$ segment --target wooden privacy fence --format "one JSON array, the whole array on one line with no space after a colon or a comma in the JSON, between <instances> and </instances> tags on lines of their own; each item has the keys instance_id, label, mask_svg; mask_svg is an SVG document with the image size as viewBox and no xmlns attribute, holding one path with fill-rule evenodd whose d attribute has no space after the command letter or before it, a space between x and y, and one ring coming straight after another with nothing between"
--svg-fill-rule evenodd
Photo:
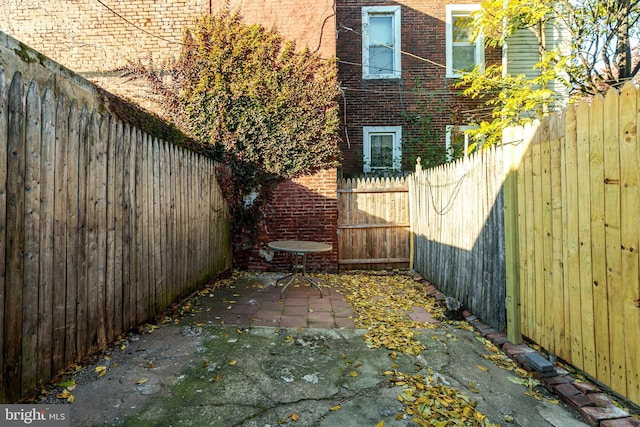
<instances>
[{"instance_id":1,"label":"wooden privacy fence","mask_svg":"<svg viewBox=\"0 0 640 427\"><path fill-rule=\"evenodd\" d=\"M338 242L339 266L343 269L370 269L374 270L398 268L407 268L409 264L409 242L410 238L409 227L408 190L405 178L365 178L338 180Z\"/></svg>"},{"instance_id":2,"label":"wooden privacy fence","mask_svg":"<svg viewBox=\"0 0 640 427\"><path fill-rule=\"evenodd\" d=\"M99 99L93 86L21 46L23 56L15 56L16 42L7 37L0 40L0 181L0 330L1 402L13 402L72 363L103 347L121 333L149 319L177 299L189 293L218 271L229 267L230 251L227 208L214 177L215 164L210 160L151 136L114 117ZM25 54L31 55L33 61L23 61Z\"/></svg>"},{"instance_id":3,"label":"wooden privacy fence","mask_svg":"<svg viewBox=\"0 0 640 427\"><path fill-rule=\"evenodd\" d=\"M472 312L497 329L502 330L506 325L505 306L505 266L502 186L503 176L502 150L493 148L484 153L473 155L457 162L423 171L419 162L415 173L409 180L411 227L415 245L414 269L428 279L444 293L461 301Z\"/></svg>"},{"instance_id":4,"label":"wooden privacy fence","mask_svg":"<svg viewBox=\"0 0 640 427\"><path fill-rule=\"evenodd\" d=\"M514 274L509 283L519 300L520 313L519 320L522 333L635 403L640 404L640 176L640 142L638 134L638 113L640 109L640 93L630 82L618 93L611 89L605 98L596 96L590 105L584 102L567 110L563 116L552 116L531 127L511 130L505 137L508 141L524 141L515 146L513 173L515 236L507 234L507 241L514 245L508 253L513 254Z\"/></svg>"}]
</instances>

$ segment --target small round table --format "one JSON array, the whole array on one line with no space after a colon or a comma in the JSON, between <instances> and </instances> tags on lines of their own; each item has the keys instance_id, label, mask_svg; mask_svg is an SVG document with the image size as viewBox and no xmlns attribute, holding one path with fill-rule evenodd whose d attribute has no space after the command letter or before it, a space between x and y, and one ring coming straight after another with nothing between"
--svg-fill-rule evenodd
<instances>
[{"instance_id":1,"label":"small round table","mask_svg":"<svg viewBox=\"0 0 640 427\"><path fill-rule=\"evenodd\" d=\"M289 279L281 290L280 299L288 286L295 278L297 273L300 272L300 276L306 280L319 290L321 299L323 295L322 291L316 282L306 275L306 255L310 253L320 253L332 251L332 245L313 241L286 240L269 242L268 247L274 250L292 253L293 260L293 272L290 274L281 278L276 281L276 288L279 282L284 280Z\"/></svg>"}]
</instances>

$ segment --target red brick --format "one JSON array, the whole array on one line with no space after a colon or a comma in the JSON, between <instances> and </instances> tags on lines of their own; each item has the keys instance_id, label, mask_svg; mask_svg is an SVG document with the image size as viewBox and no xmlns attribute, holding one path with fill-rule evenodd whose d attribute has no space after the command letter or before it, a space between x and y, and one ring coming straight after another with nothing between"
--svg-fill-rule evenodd
<instances>
[{"instance_id":1,"label":"red brick","mask_svg":"<svg viewBox=\"0 0 640 427\"><path fill-rule=\"evenodd\" d=\"M608 420L604 421L600 424L600 427L636 427L640 426L640 420L634 419L630 417L625 418L621 418L612 420Z\"/></svg>"},{"instance_id":2,"label":"red brick","mask_svg":"<svg viewBox=\"0 0 640 427\"><path fill-rule=\"evenodd\" d=\"M516 355L523 355L529 353L535 352L535 350L525 344L516 344L508 343L503 346L502 350L513 358Z\"/></svg>"},{"instance_id":3,"label":"red brick","mask_svg":"<svg viewBox=\"0 0 640 427\"><path fill-rule=\"evenodd\" d=\"M588 396L581 393L567 396L563 396L564 399L568 404L576 409L578 409L584 406L593 406L593 402Z\"/></svg>"},{"instance_id":4,"label":"red brick","mask_svg":"<svg viewBox=\"0 0 640 427\"><path fill-rule=\"evenodd\" d=\"M585 394L594 393L598 391L597 387L589 383L575 381L574 385L578 390Z\"/></svg>"},{"instance_id":5,"label":"red brick","mask_svg":"<svg viewBox=\"0 0 640 427\"><path fill-rule=\"evenodd\" d=\"M582 416L586 421L588 423L593 426L599 426L603 421L629 417L628 414L624 411L614 406L605 407L585 406L579 409Z\"/></svg>"},{"instance_id":6,"label":"red brick","mask_svg":"<svg viewBox=\"0 0 640 427\"><path fill-rule=\"evenodd\" d=\"M554 387L555 393L557 394L564 399L565 399L569 396L574 396L580 394L582 394L570 383L562 383L564 384L559 384L555 386Z\"/></svg>"}]
</instances>

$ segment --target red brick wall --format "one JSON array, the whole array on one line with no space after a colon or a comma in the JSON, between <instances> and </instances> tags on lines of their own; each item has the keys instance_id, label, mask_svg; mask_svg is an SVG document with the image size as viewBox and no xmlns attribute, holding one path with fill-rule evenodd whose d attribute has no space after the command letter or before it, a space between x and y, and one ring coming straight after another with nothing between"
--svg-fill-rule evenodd
<instances>
[{"instance_id":1,"label":"red brick wall","mask_svg":"<svg viewBox=\"0 0 640 427\"><path fill-rule=\"evenodd\" d=\"M333 245L333 251L307 257L307 266L310 271L338 272L337 235L337 169L321 170L313 175L282 182L273 191L272 201L265 210L257 247L244 255L246 260L236 259L238 263L246 263L247 269L259 271L285 271L291 268L290 255L282 252L273 252L267 247L268 241L281 240L309 240L322 242Z\"/></svg>"},{"instance_id":2,"label":"red brick wall","mask_svg":"<svg viewBox=\"0 0 640 427\"><path fill-rule=\"evenodd\" d=\"M312 8L306 0L222 0L113 0L103 1L113 12L94 0L0 0L0 30L15 38L111 92L136 102L147 109L158 112L157 104L149 99L149 93L137 82L120 78L120 73L112 70L126 65L128 61L148 60L149 56L158 64L177 57L180 53L183 30L199 16L210 12L215 13L227 4L232 9L239 9L246 23L259 23L267 27L274 25L285 38L296 40L298 47L308 46L313 51L318 50L323 57L335 56L335 25L333 0L314 0Z\"/></svg>"},{"instance_id":3,"label":"red brick wall","mask_svg":"<svg viewBox=\"0 0 640 427\"><path fill-rule=\"evenodd\" d=\"M446 52L446 4L476 4L480 1L458 0L406 0L401 3L401 28L402 50L427 61L405 54L401 58L402 79L388 80L362 80L362 26L361 11L363 6L373 6L398 5L398 2L384 0L373 2L365 0L337 1L337 54L341 61L339 69L339 79L345 90L346 105L341 102L342 118L346 107L347 124L343 124L343 139L348 140L350 147L344 146L343 153L344 159L342 173L345 177L361 174L363 169L363 126L403 126L403 142L408 142L412 128L406 117L419 115L414 106L419 101L426 102L431 106L432 126L441 143L445 143L444 135L446 126L453 124L467 124L473 110L478 107L478 103L459 97L460 90L452 87L456 80L445 78ZM429 155L420 151L424 147L416 146L403 146L404 170L413 170L414 164L406 164L407 159L412 159L419 155ZM502 54L497 50L488 50L485 54L485 62L499 62ZM415 92L417 78L421 80L427 94L434 95L433 99L417 96Z\"/></svg>"}]
</instances>

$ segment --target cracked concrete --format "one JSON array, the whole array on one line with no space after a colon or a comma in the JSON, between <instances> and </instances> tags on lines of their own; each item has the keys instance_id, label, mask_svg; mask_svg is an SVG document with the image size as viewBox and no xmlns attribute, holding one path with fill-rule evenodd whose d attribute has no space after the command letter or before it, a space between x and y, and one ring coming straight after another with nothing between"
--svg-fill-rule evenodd
<instances>
[{"instance_id":1,"label":"cracked concrete","mask_svg":"<svg viewBox=\"0 0 640 427\"><path fill-rule=\"evenodd\" d=\"M362 338L365 331L352 329L280 329L265 327L238 328L221 326L203 326L199 335L183 334L183 327L169 324L131 344L124 357L117 356L117 349L109 360L96 360L96 364L111 363L106 376L78 386L74 392L76 399L72 407L72 426L110 425L147 426L274 426L285 421L292 425L311 426L372 426L383 420L386 426L412 426L410 418L395 419L404 407L397 399L403 388L392 385L382 373L393 368L408 374L421 373L428 375L428 368L444 381L478 401L478 409L496 423L504 423L505 418L512 417L514 426L582 426L574 412L564 407L525 395L525 388L508 380L510 373L483 359L481 354L489 354L473 333L448 326L422 331L421 340L429 348L419 357L403 355L392 361L386 349L368 349ZM296 414L298 420L294 423L290 414Z\"/></svg>"},{"instance_id":2,"label":"cracked concrete","mask_svg":"<svg viewBox=\"0 0 640 427\"><path fill-rule=\"evenodd\" d=\"M74 375L78 384L73 391L75 402L71 407L72 426L228 426L259 427L286 425L339 427L374 426L383 420L386 426L416 426L403 412L403 404L397 399L403 388L391 383L383 372L395 369L406 374L431 375L459 390L478 402L477 409L486 414L491 421L506 426L584 426L576 412L566 407L525 395L526 388L508 379L516 375L481 357L490 353L472 332L446 325L420 331L419 339L428 348L418 357L400 354L393 360L388 349L368 349L362 337L366 331L352 328L308 328L310 320L305 318L300 327L287 328L240 324L242 318L228 310L224 313L236 322L220 324L220 311L208 311L208 304L217 304L218 298L203 298L202 310L192 318L181 319L181 324L167 323L147 334L131 336L123 347L116 346ZM250 307L262 306L264 300L279 298L279 290L266 286L258 291L233 287L237 300L255 301ZM286 307L288 301L299 301L307 289L291 287L281 305ZM336 300L318 301L315 290L309 289L308 294L315 304L331 302L326 312L335 315ZM97 365L107 366L107 374L99 378L94 370ZM285 318L287 309L280 309L278 316Z\"/></svg>"}]
</instances>

